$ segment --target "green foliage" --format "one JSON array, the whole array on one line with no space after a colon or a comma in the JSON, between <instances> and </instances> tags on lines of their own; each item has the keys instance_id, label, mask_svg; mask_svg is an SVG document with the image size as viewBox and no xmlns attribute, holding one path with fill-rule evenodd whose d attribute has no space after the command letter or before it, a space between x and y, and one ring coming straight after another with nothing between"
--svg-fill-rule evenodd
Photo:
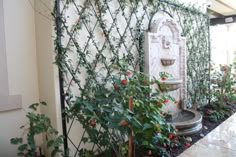
<instances>
[{"instance_id":1,"label":"green foliage","mask_svg":"<svg viewBox=\"0 0 236 157\"><path fill-rule=\"evenodd\" d=\"M206 95L207 93L211 98L211 100L210 107L207 108L205 112L205 116L209 118L209 119L213 121L217 121L222 119L226 116L228 116L235 112L236 96L236 85L235 87L236 80L236 76L234 72L235 70L235 63L231 65L220 65L220 67L215 67L211 66L210 71L211 69L211 87L210 91L206 91Z\"/></svg>"},{"instance_id":2,"label":"green foliage","mask_svg":"<svg viewBox=\"0 0 236 157\"><path fill-rule=\"evenodd\" d=\"M159 85L159 80L147 80L146 76L140 72L132 71L120 70L120 72L113 76L111 80L110 79L111 86L104 86L100 84L96 84L91 90L92 92L86 97L77 97L73 105L68 108L66 113L70 116L76 116L78 121L81 122L89 137L83 137L82 140L85 143L94 143L100 148L99 152L101 153L105 150L113 150L119 156L123 156L127 153L125 148L127 147L126 138L127 136L132 135L134 144L136 148L141 150L150 149L154 150L158 154L167 154L166 148L163 146L164 142L167 146L170 144L171 139L168 138L169 134L175 133L174 127L166 122L163 111L161 110L167 100L170 101L174 101L171 97L164 95L158 90L157 85ZM79 152L84 155L90 153L83 149ZM129 103L132 99L132 109L129 108Z\"/></svg>"},{"instance_id":3,"label":"green foliage","mask_svg":"<svg viewBox=\"0 0 236 157\"><path fill-rule=\"evenodd\" d=\"M225 116L225 111L223 110L210 110L209 113L209 117L208 115L209 120L214 121L212 122L217 122L219 120L223 119Z\"/></svg>"},{"instance_id":4,"label":"green foliage","mask_svg":"<svg viewBox=\"0 0 236 157\"><path fill-rule=\"evenodd\" d=\"M63 80L65 101L68 106L65 111L67 119L73 123L75 119L80 122L88 135L88 137L83 136L81 139L83 143L92 143L97 146L91 150L85 150L79 146L74 148L80 151L80 156L87 154L88 156L98 152L100 153L106 150L113 149L118 156L124 155L127 149L126 139L130 132L134 138L135 145L141 149L150 149L159 156L168 154L163 144L168 146L170 142L167 134L173 131L173 127L166 123L164 117L160 114L163 102L167 97L161 95L160 91L155 91L151 96L150 80L146 80L143 74L136 71L143 71L144 67L144 32L148 29L148 25L151 19L156 12L163 11L170 14L180 24L182 31L182 36L187 37L187 52L188 96L190 103L198 103L200 106L206 102L207 96L199 87L209 89L209 72L205 70L209 65L210 56L209 47L209 20L207 15L201 13L193 6L187 7L174 1L146 0L85 0L87 1L62 0L62 4L60 14L57 12L52 13L56 20L56 25L55 29L57 36L55 43L55 50L58 52L55 58L55 62L60 69L63 76ZM133 110L128 109L128 103L130 98L132 98L134 106ZM132 77L126 75L127 69L132 70ZM158 128L154 128L155 123L158 123ZM154 103L158 101L160 105L159 107ZM155 80L156 84L159 85L159 81ZM130 126L134 129L131 133ZM147 84L142 83L145 79ZM77 145L71 141L73 145Z\"/></svg>"},{"instance_id":5,"label":"green foliage","mask_svg":"<svg viewBox=\"0 0 236 157\"><path fill-rule=\"evenodd\" d=\"M91 151L89 151L85 149L81 149L79 152L79 156L82 157L95 157L95 154ZM109 153L109 155L110 155L110 154Z\"/></svg>"},{"instance_id":6,"label":"green foliage","mask_svg":"<svg viewBox=\"0 0 236 157\"><path fill-rule=\"evenodd\" d=\"M34 157L35 155L36 149L35 136L37 135L41 135L46 137L47 143L47 148L52 148L51 156L54 157L58 153L63 153L63 152L60 147L63 143L63 136L58 136L58 132L52 127L51 123L50 118L49 118L43 114L41 114L37 113L37 108L41 105L48 105L44 102L38 102L40 103L35 103L29 106L29 110L30 109L34 110L32 112L28 112L26 116L28 119L29 123L26 125L21 127L21 129L25 129L24 133L27 132L26 137L24 137L18 138L18 137L10 139L11 144L18 145L18 153L17 155L21 156Z\"/></svg>"},{"instance_id":7,"label":"green foliage","mask_svg":"<svg viewBox=\"0 0 236 157\"><path fill-rule=\"evenodd\" d=\"M219 65L221 66L217 69L212 69L211 74L211 92L212 102L217 102L221 105L218 106L221 108L224 106L220 106L226 103L233 103L236 97L235 82L236 84L236 77L235 73L236 65L235 63L231 65Z\"/></svg>"}]
</instances>

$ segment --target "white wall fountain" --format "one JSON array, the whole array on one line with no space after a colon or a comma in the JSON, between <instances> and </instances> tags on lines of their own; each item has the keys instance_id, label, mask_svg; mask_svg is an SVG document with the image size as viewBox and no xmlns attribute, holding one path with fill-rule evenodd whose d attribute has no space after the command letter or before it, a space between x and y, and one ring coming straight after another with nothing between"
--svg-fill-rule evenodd
<instances>
[{"instance_id":1,"label":"white wall fountain","mask_svg":"<svg viewBox=\"0 0 236 157\"><path fill-rule=\"evenodd\" d=\"M186 106L187 100L187 88L186 81L187 83L186 66L186 39L180 36L180 30L177 24L174 19L163 13L156 13L152 19L149 32L146 32L145 37L145 71L146 75L150 78L150 80L154 77L158 78L160 72L165 72L173 75L163 82L164 85L158 87L162 92L171 96L177 101L175 102L170 102L166 104L163 108L163 110L169 113L170 117L169 121L179 130L177 135L183 135L192 134L198 132L202 127L202 116L196 111L192 110L188 110Z\"/></svg>"}]
</instances>

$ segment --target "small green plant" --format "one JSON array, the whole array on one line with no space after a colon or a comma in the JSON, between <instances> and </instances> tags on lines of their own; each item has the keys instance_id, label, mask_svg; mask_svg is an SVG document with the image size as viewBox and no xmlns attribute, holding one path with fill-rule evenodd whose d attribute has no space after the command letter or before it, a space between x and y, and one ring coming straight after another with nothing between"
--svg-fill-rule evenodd
<instances>
[{"instance_id":1,"label":"small green plant","mask_svg":"<svg viewBox=\"0 0 236 157\"><path fill-rule=\"evenodd\" d=\"M37 146L36 148L35 137L36 135L40 135L45 136L45 138L47 142L47 149L52 148L51 155L53 157L58 153L63 153L62 149L60 149L61 144L63 144L63 137L62 135L58 135L58 131L52 127L51 123L50 118L46 116L43 114L37 113L37 108L41 105L48 105L44 102L38 102L40 103L35 103L29 106L29 109L33 110L30 112L28 112L26 116L29 122L24 126L22 126L19 128L24 129L24 133L22 137L18 138L18 137L10 139L11 144L18 145L18 156L34 157L38 157L37 153L36 152Z\"/></svg>"},{"instance_id":2,"label":"small green plant","mask_svg":"<svg viewBox=\"0 0 236 157\"><path fill-rule=\"evenodd\" d=\"M217 121L224 118L225 116L225 111L221 110L217 111L214 110L210 111L209 112L209 118L208 116L209 120L210 120L214 122L218 122Z\"/></svg>"}]
</instances>

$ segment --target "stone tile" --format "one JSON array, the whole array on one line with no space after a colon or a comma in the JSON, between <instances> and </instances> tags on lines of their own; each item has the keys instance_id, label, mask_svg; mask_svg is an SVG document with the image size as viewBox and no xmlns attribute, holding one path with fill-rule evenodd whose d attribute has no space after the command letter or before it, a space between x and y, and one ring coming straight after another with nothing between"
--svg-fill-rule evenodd
<instances>
[{"instance_id":1,"label":"stone tile","mask_svg":"<svg viewBox=\"0 0 236 157\"><path fill-rule=\"evenodd\" d=\"M236 157L236 151L218 146L210 144L204 145L198 144L194 144L194 145L185 151L179 156L181 157L185 157L181 155L183 155L191 157L222 157Z\"/></svg>"},{"instance_id":2,"label":"stone tile","mask_svg":"<svg viewBox=\"0 0 236 157\"><path fill-rule=\"evenodd\" d=\"M224 134L222 133L227 134L232 137L232 136L236 137L236 121L235 123L227 121L223 123L213 130L213 132L222 132L220 133Z\"/></svg>"},{"instance_id":3,"label":"stone tile","mask_svg":"<svg viewBox=\"0 0 236 157\"><path fill-rule=\"evenodd\" d=\"M195 157L188 154L183 153L178 156L176 157Z\"/></svg>"},{"instance_id":4,"label":"stone tile","mask_svg":"<svg viewBox=\"0 0 236 157\"><path fill-rule=\"evenodd\" d=\"M236 137L230 137L228 134L224 133L216 132L215 132L211 133L212 134L206 136L206 137L202 139L197 142L198 145L206 145L210 144L222 147L228 149L230 149L236 151Z\"/></svg>"},{"instance_id":5,"label":"stone tile","mask_svg":"<svg viewBox=\"0 0 236 157\"><path fill-rule=\"evenodd\" d=\"M196 152L199 146L198 146L195 144L193 145L182 153L181 152L180 157L182 157L182 155L184 155L195 156L197 152Z\"/></svg>"},{"instance_id":6,"label":"stone tile","mask_svg":"<svg viewBox=\"0 0 236 157\"><path fill-rule=\"evenodd\" d=\"M181 154L180 153L179 157L206 157L204 156L211 157L236 157L236 114L234 114L228 119L210 133L189 148Z\"/></svg>"},{"instance_id":7,"label":"stone tile","mask_svg":"<svg viewBox=\"0 0 236 157\"><path fill-rule=\"evenodd\" d=\"M231 117L226 120L228 122L236 123L236 112L235 114L231 116Z\"/></svg>"}]
</instances>

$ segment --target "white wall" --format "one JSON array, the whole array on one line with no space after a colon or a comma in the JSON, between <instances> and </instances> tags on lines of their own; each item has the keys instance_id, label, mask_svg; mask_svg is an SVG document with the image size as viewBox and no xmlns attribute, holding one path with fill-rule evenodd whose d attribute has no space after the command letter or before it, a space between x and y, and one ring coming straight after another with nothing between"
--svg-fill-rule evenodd
<instances>
[{"instance_id":1,"label":"white wall","mask_svg":"<svg viewBox=\"0 0 236 157\"><path fill-rule=\"evenodd\" d=\"M218 64L216 65L223 64L231 64L236 61L235 60L236 45L235 44L236 28L236 24L234 23L229 24L212 26L211 26L210 30L211 38L211 53L213 63Z\"/></svg>"},{"instance_id":2,"label":"white wall","mask_svg":"<svg viewBox=\"0 0 236 157\"><path fill-rule=\"evenodd\" d=\"M53 64L55 55L54 48L54 37L55 37L53 24L54 24L53 18L51 16L51 12L53 8L53 0L39 0L41 1L35 0L35 16L36 32L37 56L38 66L39 78L38 76L39 82L39 91L40 99L46 101L48 105L42 108L41 112L45 114L51 118L52 125L62 134L61 117L61 113L60 98L58 72L57 65ZM46 150L46 147L43 149Z\"/></svg>"},{"instance_id":3,"label":"white wall","mask_svg":"<svg viewBox=\"0 0 236 157\"><path fill-rule=\"evenodd\" d=\"M36 50L35 33L34 12L31 6L27 0L3 0L5 30L6 50L9 90L9 95L21 95L22 99L22 104L23 108L27 108L31 103L38 101L39 98L38 85L37 62L36 57ZM22 125L26 123L25 112L20 109L4 112L0 112L0 156L3 157L12 157L16 156L17 151L16 147L10 144L10 138L20 136L23 131L18 128Z\"/></svg>"}]
</instances>

